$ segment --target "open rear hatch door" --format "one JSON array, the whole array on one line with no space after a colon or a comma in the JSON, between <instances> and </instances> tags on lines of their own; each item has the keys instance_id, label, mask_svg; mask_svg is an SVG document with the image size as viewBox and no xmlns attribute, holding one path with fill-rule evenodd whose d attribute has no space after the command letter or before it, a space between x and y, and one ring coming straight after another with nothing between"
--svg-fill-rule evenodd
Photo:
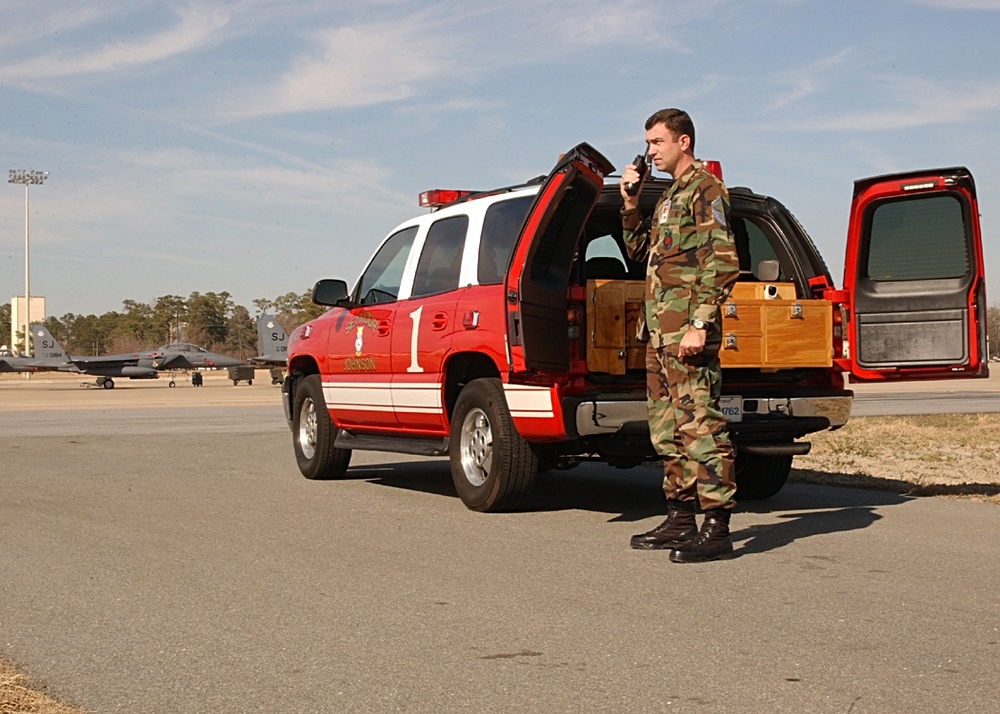
<instances>
[{"instance_id":1,"label":"open rear hatch door","mask_svg":"<svg viewBox=\"0 0 1000 714\"><path fill-rule=\"evenodd\" d=\"M614 170L613 164L585 142L564 154L544 182L527 216L514 252L505 287L508 322L508 340L512 370L534 369L555 372L568 372L570 362L568 308L568 289L571 269L577 250L577 244L587 220L601 193L604 177Z\"/></svg>"},{"instance_id":2,"label":"open rear hatch door","mask_svg":"<svg viewBox=\"0 0 1000 714\"><path fill-rule=\"evenodd\" d=\"M844 287L848 294L849 320L846 336L849 360L838 360L855 382L987 376L986 317L987 310L983 258L976 193L972 174L964 167L879 176L855 182L846 253Z\"/></svg>"}]
</instances>

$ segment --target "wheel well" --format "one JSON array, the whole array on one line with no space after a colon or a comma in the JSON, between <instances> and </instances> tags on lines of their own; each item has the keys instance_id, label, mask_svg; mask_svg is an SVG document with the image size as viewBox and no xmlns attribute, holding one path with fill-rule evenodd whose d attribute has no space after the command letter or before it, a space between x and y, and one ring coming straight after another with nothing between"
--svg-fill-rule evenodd
<instances>
[{"instance_id":1,"label":"wheel well","mask_svg":"<svg viewBox=\"0 0 1000 714\"><path fill-rule=\"evenodd\" d=\"M444 397L446 413L450 419L459 394L464 386L470 381L480 378L500 378L499 370L493 361L485 355L480 353L460 353L450 357L445 367Z\"/></svg>"},{"instance_id":2,"label":"wheel well","mask_svg":"<svg viewBox=\"0 0 1000 714\"><path fill-rule=\"evenodd\" d=\"M312 357L304 356L299 356L289 362L283 391L287 396L287 405L290 410L295 398L295 391L299 381L307 376L321 373L317 364Z\"/></svg>"}]
</instances>

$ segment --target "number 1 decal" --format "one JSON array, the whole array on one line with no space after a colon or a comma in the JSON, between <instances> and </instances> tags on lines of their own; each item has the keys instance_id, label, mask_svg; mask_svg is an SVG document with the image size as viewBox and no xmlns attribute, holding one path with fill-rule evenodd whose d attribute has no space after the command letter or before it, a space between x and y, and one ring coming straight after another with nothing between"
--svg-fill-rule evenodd
<instances>
[{"instance_id":1,"label":"number 1 decal","mask_svg":"<svg viewBox=\"0 0 1000 714\"><path fill-rule=\"evenodd\" d=\"M420 373L424 371L418 364L418 354L417 350L419 322L423 306L408 314L413 323L413 327L411 335L411 362L407 370L408 373Z\"/></svg>"}]
</instances>

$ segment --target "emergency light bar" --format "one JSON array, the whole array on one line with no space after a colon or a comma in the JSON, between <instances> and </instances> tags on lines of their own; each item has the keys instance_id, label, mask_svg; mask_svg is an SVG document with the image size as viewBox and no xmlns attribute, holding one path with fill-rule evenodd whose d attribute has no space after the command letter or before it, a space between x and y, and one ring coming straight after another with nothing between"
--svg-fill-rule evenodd
<instances>
[{"instance_id":1,"label":"emergency light bar","mask_svg":"<svg viewBox=\"0 0 1000 714\"><path fill-rule=\"evenodd\" d=\"M419 195L418 203L420 207L437 208L453 202L472 194L472 191L435 189L422 192Z\"/></svg>"}]
</instances>

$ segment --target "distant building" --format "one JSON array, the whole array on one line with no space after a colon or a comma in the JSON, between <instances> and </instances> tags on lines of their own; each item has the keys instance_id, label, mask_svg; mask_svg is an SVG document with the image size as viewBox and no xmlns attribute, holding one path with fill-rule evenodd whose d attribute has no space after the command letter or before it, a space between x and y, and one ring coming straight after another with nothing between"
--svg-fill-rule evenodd
<instances>
[{"instance_id":1,"label":"distant building","mask_svg":"<svg viewBox=\"0 0 1000 714\"><path fill-rule=\"evenodd\" d=\"M19 333L24 331L25 315L25 296L14 296L11 300L11 331L9 344L16 349L20 350L21 354L28 354L30 343L26 346L18 337ZM31 295L30 302L29 323L45 321L46 315L45 296Z\"/></svg>"}]
</instances>

